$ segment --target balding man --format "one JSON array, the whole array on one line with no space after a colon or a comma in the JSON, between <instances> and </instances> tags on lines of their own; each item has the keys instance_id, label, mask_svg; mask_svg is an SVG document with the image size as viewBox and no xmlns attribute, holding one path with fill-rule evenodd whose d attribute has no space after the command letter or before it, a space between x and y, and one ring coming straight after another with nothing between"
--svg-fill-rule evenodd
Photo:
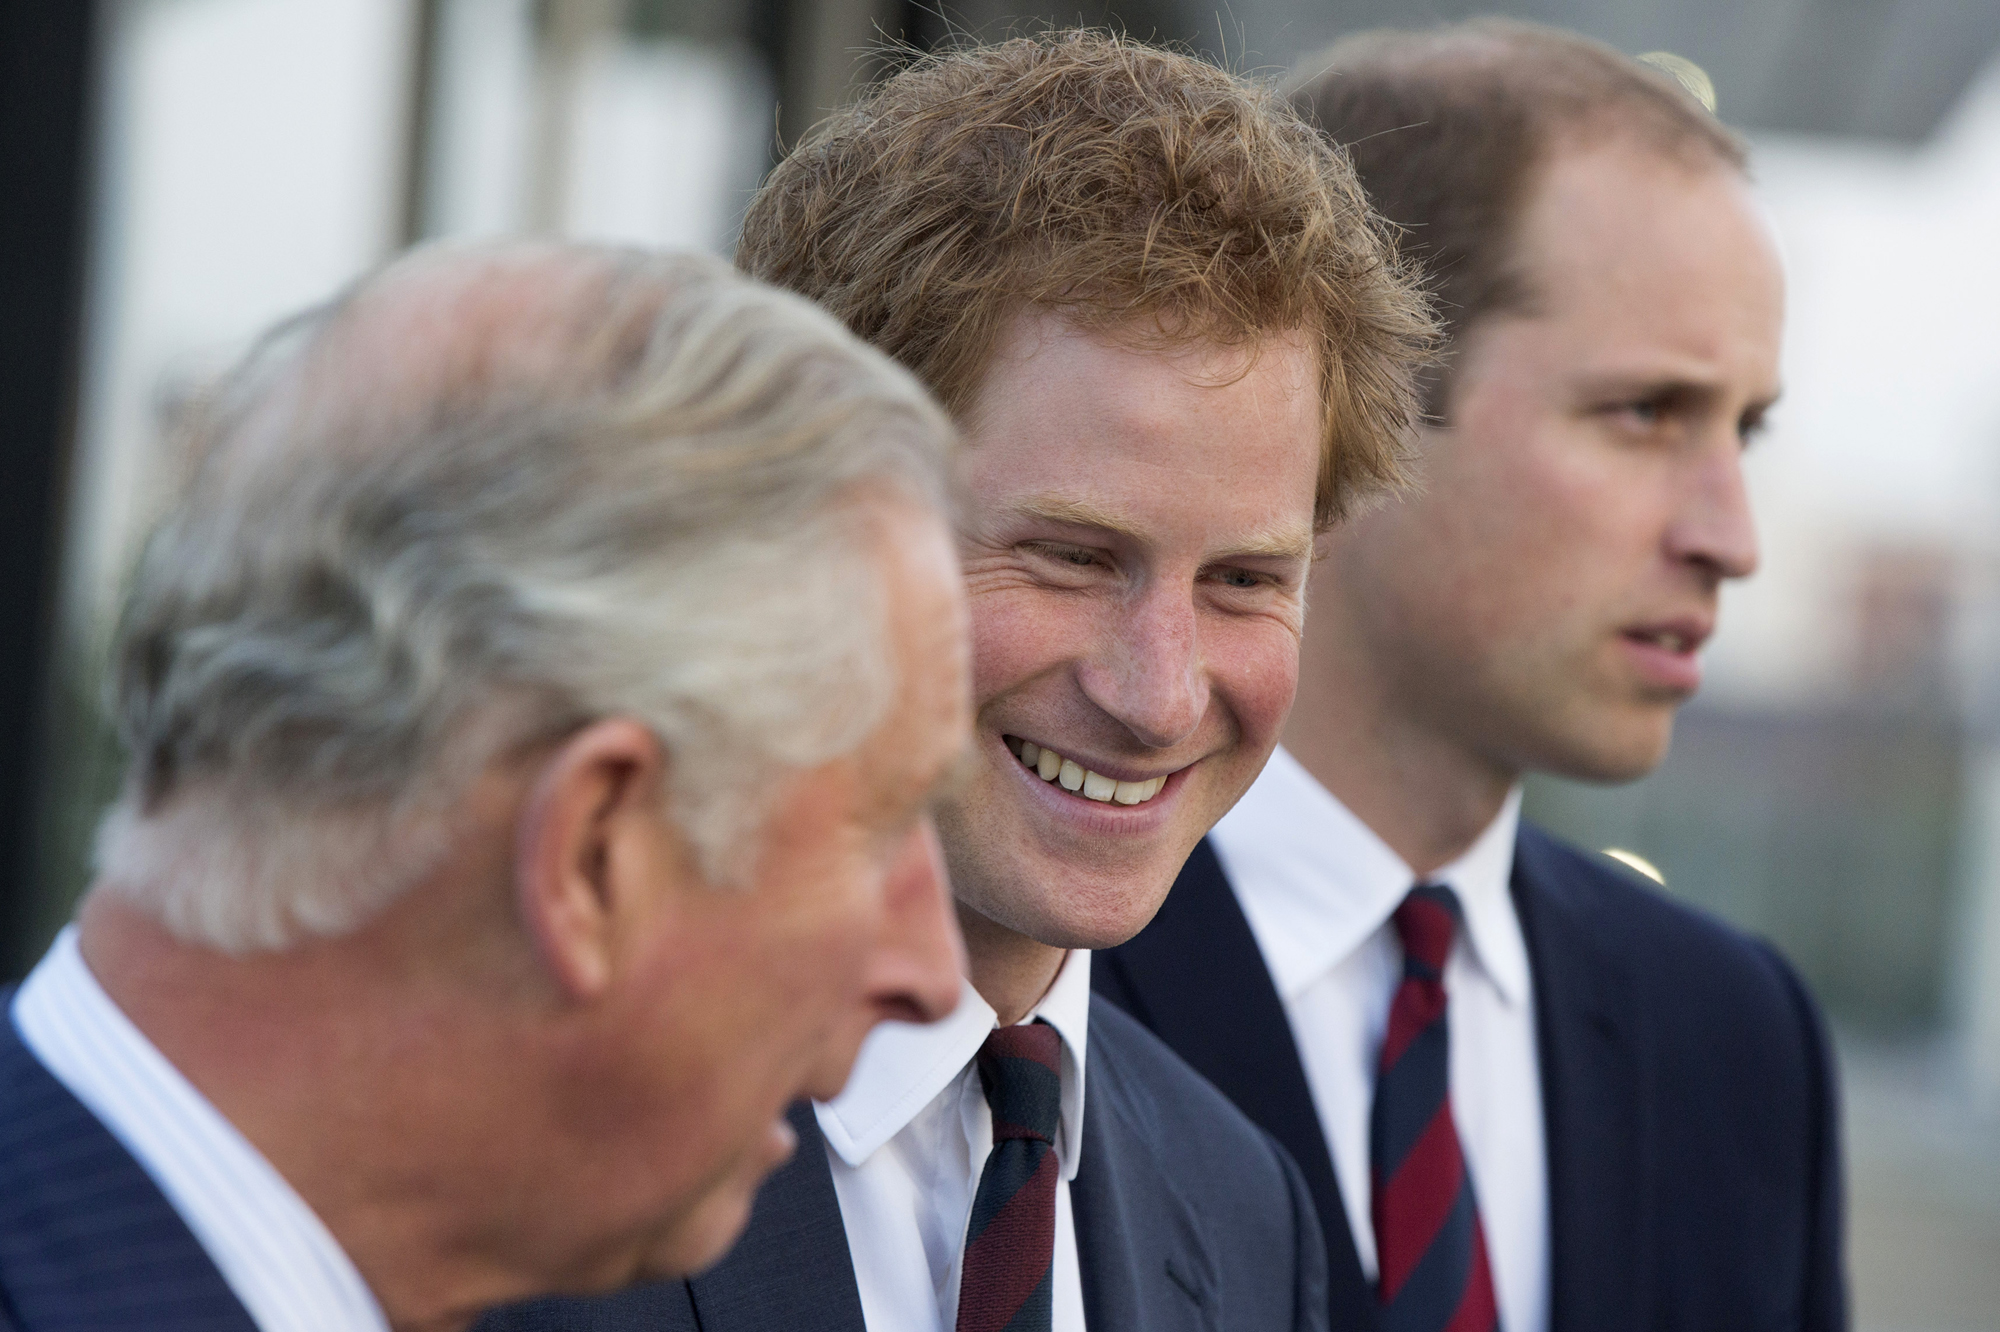
<instances>
[{"instance_id":1,"label":"balding man","mask_svg":"<svg viewBox=\"0 0 2000 1332\"><path fill-rule=\"evenodd\" d=\"M702 260L552 245L420 252L271 335L225 382L193 426L193 479L147 549L119 636L113 696L131 771L98 839L98 873L77 918L14 996L0 1041L0 1328L455 1329L492 1303L541 1291L592 1291L702 1267L731 1243L761 1179L794 1146L786 1106L839 1091L864 1033L881 1017L934 1020L955 1005L962 957L947 910L927 801L969 733L962 591L939 505L951 428L913 379L808 305Z\"/></svg>"}]
</instances>

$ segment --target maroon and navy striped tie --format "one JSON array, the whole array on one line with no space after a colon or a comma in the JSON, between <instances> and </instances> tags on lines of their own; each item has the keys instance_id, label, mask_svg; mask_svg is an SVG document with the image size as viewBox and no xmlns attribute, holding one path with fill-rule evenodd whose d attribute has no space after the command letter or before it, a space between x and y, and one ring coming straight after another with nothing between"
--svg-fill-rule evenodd
<instances>
[{"instance_id":1,"label":"maroon and navy striped tie","mask_svg":"<svg viewBox=\"0 0 2000 1332\"><path fill-rule=\"evenodd\" d=\"M1414 888L1393 916L1404 950L1404 974L1394 995L1380 1061L1370 1125L1373 1218L1379 1261L1377 1291L1383 1332L1494 1332L1499 1321L1479 1209L1454 1123L1449 1092L1449 1031L1443 974L1459 918L1458 900L1447 886L1423 885Z\"/></svg>"},{"instance_id":2,"label":"maroon and navy striped tie","mask_svg":"<svg viewBox=\"0 0 2000 1332\"><path fill-rule=\"evenodd\" d=\"M979 1179L966 1238L955 1332L1051 1332L1053 1299L1052 1278L1058 1162L1054 1144L1060 1110L1060 1037L1053 1027L1039 1021L993 1030L977 1055L978 1070L993 1119L993 1146Z\"/></svg>"}]
</instances>

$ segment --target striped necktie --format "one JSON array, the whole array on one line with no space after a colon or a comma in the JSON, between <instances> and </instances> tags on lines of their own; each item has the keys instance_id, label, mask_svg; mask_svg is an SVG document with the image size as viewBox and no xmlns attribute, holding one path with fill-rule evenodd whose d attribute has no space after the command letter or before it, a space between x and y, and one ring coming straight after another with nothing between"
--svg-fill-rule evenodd
<instances>
[{"instance_id":1,"label":"striped necktie","mask_svg":"<svg viewBox=\"0 0 2000 1332\"><path fill-rule=\"evenodd\" d=\"M1473 1183L1465 1167L1449 1096L1449 1030L1443 973L1460 915L1458 900L1448 887L1422 884L1411 891L1393 917L1405 956L1402 978L1394 995L1380 1061L1370 1124L1372 1211L1379 1261L1377 1291L1383 1332L1494 1332L1498 1325L1497 1308Z\"/></svg>"},{"instance_id":2,"label":"striped necktie","mask_svg":"<svg viewBox=\"0 0 2000 1332\"><path fill-rule=\"evenodd\" d=\"M1052 1321L1052 1277L1058 1160L1053 1146L1060 1112L1060 1037L1053 1027L1039 1021L993 1030L978 1053L977 1066L993 1120L993 1146L980 1175L966 1237L955 1332L1050 1332Z\"/></svg>"}]
</instances>

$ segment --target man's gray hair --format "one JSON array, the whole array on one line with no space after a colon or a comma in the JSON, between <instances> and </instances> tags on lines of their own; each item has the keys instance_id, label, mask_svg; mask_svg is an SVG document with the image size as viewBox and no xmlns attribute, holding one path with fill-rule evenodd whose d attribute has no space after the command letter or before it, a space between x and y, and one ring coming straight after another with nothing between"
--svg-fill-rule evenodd
<instances>
[{"instance_id":1,"label":"man's gray hair","mask_svg":"<svg viewBox=\"0 0 2000 1332\"><path fill-rule=\"evenodd\" d=\"M187 939L238 952L352 931L440 864L467 784L494 760L614 714L642 719L668 750L670 807L712 881L740 879L774 778L849 753L879 722L896 687L875 528L858 512L875 493L898 492L942 512L952 426L915 381L812 305L695 256L520 243L418 251L267 336L194 415L189 483L146 547L115 646L112 706L131 767L97 838L99 880Z\"/></svg>"}]
</instances>

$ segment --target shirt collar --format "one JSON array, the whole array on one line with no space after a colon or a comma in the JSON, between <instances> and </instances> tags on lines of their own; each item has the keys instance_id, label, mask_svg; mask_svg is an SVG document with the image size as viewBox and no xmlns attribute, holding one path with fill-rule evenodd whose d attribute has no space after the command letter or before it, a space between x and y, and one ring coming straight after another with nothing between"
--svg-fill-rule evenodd
<instances>
[{"instance_id":1,"label":"shirt collar","mask_svg":"<svg viewBox=\"0 0 2000 1332\"><path fill-rule=\"evenodd\" d=\"M133 1024L89 971L72 926L65 928L15 996L10 1018L35 1057L116 1137L167 1197L258 1327L268 1332L388 1332L388 1325L371 1291L333 1235L279 1172Z\"/></svg>"},{"instance_id":2,"label":"shirt collar","mask_svg":"<svg viewBox=\"0 0 2000 1332\"><path fill-rule=\"evenodd\" d=\"M922 1025L891 1021L879 1024L865 1040L845 1089L830 1102L816 1103L817 1119L829 1145L849 1167L858 1167L903 1129L965 1070L997 1023L995 1009L965 980L957 1008L944 1020ZM1071 949L1049 990L1025 1020L1043 1019L1057 1031L1063 1046L1058 1154L1063 1179L1073 1179L1079 1167L1090 993L1090 952Z\"/></svg>"},{"instance_id":3,"label":"shirt collar","mask_svg":"<svg viewBox=\"0 0 2000 1332\"><path fill-rule=\"evenodd\" d=\"M1211 832L1213 845L1284 997L1293 998L1346 958L1383 927L1416 881L1415 873L1390 847L1281 747L1245 795ZM1524 1002L1529 992L1529 965L1509 887L1522 793L1516 785L1494 819L1461 857L1427 878L1452 887L1463 905L1467 936L1474 958L1509 1005Z\"/></svg>"}]
</instances>

